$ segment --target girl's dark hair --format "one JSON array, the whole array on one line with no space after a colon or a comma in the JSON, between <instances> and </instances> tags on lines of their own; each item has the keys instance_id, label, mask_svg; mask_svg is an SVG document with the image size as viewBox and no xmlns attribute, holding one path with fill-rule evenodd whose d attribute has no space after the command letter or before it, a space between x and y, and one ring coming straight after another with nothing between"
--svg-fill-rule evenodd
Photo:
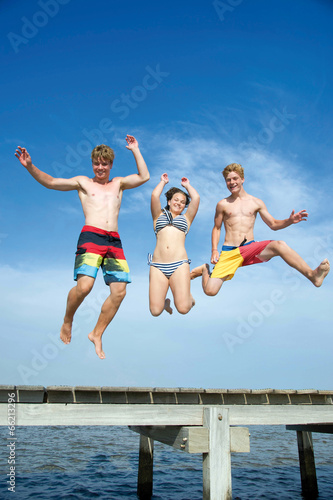
<instances>
[{"instance_id":1,"label":"girl's dark hair","mask_svg":"<svg viewBox=\"0 0 333 500\"><path fill-rule=\"evenodd\" d=\"M188 206L191 200L191 199L187 193L178 188L174 187L172 188L170 188L165 194L167 201L167 202L171 200L173 196L177 193L182 193L186 198L186 207ZM167 204L164 209L168 209L169 208L168 203Z\"/></svg>"}]
</instances>

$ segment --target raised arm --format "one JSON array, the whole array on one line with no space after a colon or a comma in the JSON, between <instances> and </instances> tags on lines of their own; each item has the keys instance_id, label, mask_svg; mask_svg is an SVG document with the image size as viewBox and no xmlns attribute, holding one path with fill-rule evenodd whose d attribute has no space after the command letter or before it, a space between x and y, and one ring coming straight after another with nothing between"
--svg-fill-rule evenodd
<instances>
[{"instance_id":1,"label":"raised arm","mask_svg":"<svg viewBox=\"0 0 333 500\"><path fill-rule=\"evenodd\" d=\"M164 187L169 181L167 173L163 173L160 181L154 189L151 195L151 209L152 217L154 221L157 219L161 212L161 206L160 197L163 191Z\"/></svg>"},{"instance_id":2,"label":"raised arm","mask_svg":"<svg viewBox=\"0 0 333 500\"><path fill-rule=\"evenodd\" d=\"M191 199L185 214L189 224L191 224L198 210L200 201L200 197L197 191L190 184L190 182L188 178L184 177L181 180L181 184L187 191Z\"/></svg>"},{"instance_id":3,"label":"raised arm","mask_svg":"<svg viewBox=\"0 0 333 500\"><path fill-rule=\"evenodd\" d=\"M216 264L218 262L219 258L218 246L220 238L221 233L221 229L223 221L223 203L222 205L223 200L217 204L215 213L214 222L214 226L212 232L212 245L211 262L212 264Z\"/></svg>"},{"instance_id":4,"label":"raised arm","mask_svg":"<svg viewBox=\"0 0 333 500\"><path fill-rule=\"evenodd\" d=\"M127 145L126 148L132 151L137 165L138 174L133 174L122 178L121 183L121 187L123 190L127 189L131 189L139 186L143 184L149 180L150 176L147 166L141 154L137 140L131 135L127 135L126 138Z\"/></svg>"},{"instance_id":5,"label":"raised arm","mask_svg":"<svg viewBox=\"0 0 333 500\"><path fill-rule=\"evenodd\" d=\"M81 188L80 181L80 176L74 177L69 179L55 178L44 172L40 170L33 164L30 156L26 148L18 147L16 150L15 155L19 160L21 164L22 164L35 180L45 187L49 189L64 191L77 190Z\"/></svg>"},{"instance_id":6,"label":"raised arm","mask_svg":"<svg viewBox=\"0 0 333 500\"><path fill-rule=\"evenodd\" d=\"M294 209L291 213L288 219L280 220L274 219L268 211L266 206L262 200L258 200L259 202L259 208L258 212L264 222L274 231L278 230L283 229L293 224L299 223L299 222L307 220L308 214L305 209L295 213Z\"/></svg>"}]
</instances>

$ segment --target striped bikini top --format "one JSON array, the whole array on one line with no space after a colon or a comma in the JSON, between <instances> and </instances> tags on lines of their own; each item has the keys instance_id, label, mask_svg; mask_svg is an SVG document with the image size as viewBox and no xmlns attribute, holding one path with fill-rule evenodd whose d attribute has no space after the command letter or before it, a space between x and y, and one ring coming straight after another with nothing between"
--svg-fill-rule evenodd
<instances>
[{"instance_id":1,"label":"striped bikini top","mask_svg":"<svg viewBox=\"0 0 333 500\"><path fill-rule=\"evenodd\" d=\"M182 231L187 235L188 231L188 224L185 216L184 215L180 215L173 218L171 212L163 208L162 211L163 212L158 218L156 222L155 230L155 234L156 234L162 229L168 225L171 225L178 229Z\"/></svg>"}]
</instances>

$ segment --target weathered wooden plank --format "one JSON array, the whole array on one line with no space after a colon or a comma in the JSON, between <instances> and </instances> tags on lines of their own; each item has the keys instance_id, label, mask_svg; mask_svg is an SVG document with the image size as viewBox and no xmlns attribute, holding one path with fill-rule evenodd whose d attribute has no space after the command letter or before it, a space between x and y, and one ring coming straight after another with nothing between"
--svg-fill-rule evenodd
<instances>
[{"instance_id":1,"label":"weathered wooden plank","mask_svg":"<svg viewBox=\"0 0 333 500\"><path fill-rule=\"evenodd\" d=\"M252 389L251 392L253 394L266 394L273 393L274 391L274 390L270 388L266 388L264 389Z\"/></svg>"},{"instance_id":2,"label":"weathered wooden plank","mask_svg":"<svg viewBox=\"0 0 333 500\"><path fill-rule=\"evenodd\" d=\"M270 405L286 405L290 404L290 395L287 393L278 393L274 392L267 395L268 399Z\"/></svg>"},{"instance_id":3,"label":"weathered wooden plank","mask_svg":"<svg viewBox=\"0 0 333 500\"><path fill-rule=\"evenodd\" d=\"M165 388L135 387L81 387L51 386L46 388L39 386L26 386L0 385L0 402L6 402L8 388L21 394L20 402L55 402L55 397L58 402L70 402L71 397L70 390L74 395L74 402L83 403L130 404L192 404L215 405L224 404L228 405L235 404L309 404L333 404L333 391L309 389L304 390L250 389L225 389Z\"/></svg>"},{"instance_id":4,"label":"weathered wooden plank","mask_svg":"<svg viewBox=\"0 0 333 500\"><path fill-rule=\"evenodd\" d=\"M48 403L74 403L75 401L74 389L72 387L66 386L50 386L46 388L47 400Z\"/></svg>"},{"instance_id":5,"label":"weathered wooden plank","mask_svg":"<svg viewBox=\"0 0 333 500\"><path fill-rule=\"evenodd\" d=\"M222 393L205 392L200 395L202 404L206 406L209 405L222 405L223 403L223 398Z\"/></svg>"},{"instance_id":6,"label":"weathered wooden plank","mask_svg":"<svg viewBox=\"0 0 333 500\"><path fill-rule=\"evenodd\" d=\"M138 471L137 494L140 500L150 500L152 496L153 492L153 463L154 441L148 437L140 435L139 462Z\"/></svg>"},{"instance_id":7,"label":"weathered wooden plank","mask_svg":"<svg viewBox=\"0 0 333 500\"><path fill-rule=\"evenodd\" d=\"M85 404L20 404L16 405L16 425L42 425L148 425L202 425L202 407L187 406L179 405L128 405L130 404L123 405L119 404L115 405ZM7 404L0 404L0 425L6 425L7 417Z\"/></svg>"},{"instance_id":8,"label":"weathered wooden plank","mask_svg":"<svg viewBox=\"0 0 333 500\"><path fill-rule=\"evenodd\" d=\"M93 404L100 403L102 402L101 393L100 387L92 387L78 386L74 388L75 402L78 403L82 404L87 403Z\"/></svg>"},{"instance_id":9,"label":"weathered wooden plank","mask_svg":"<svg viewBox=\"0 0 333 500\"><path fill-rule=\"evenodd\" d=\"M151 397L151 393L149 390L141 391L137 391L131 390L127 392L127 399L129 404L150 404L152 401Z\"/></svg>"},{"instance_id":10,"label":"weathered wooden plank","mask_svg":"<svg viewBox=\"0 0 333 500\"><path fill-rule=\"evenodd\" d=\"M102 387L101 390L101 395L102 403L107 404L124 404L128 403L127 396L126 397L127 392L127 388L123 387L114 388L110 387Z\"/></svg>"},{"instance_id":11,"label":"weathered wooden plank","mask_svg":"<svg viewBox=\"0 0 333 500\"><path fill-rule=\"evenodd\" d=\"M227 405L242 405L246 404L245 396L244 392L235 392L231 393L231 392L223 395L224 404Z\"/></svg>"},{"instance_id":12,"label":"weathered wooden plank","mask_svg":"<svg viewBox=\"0 0 333 500\"><path fill-rule=\"evenodd\" d=\"M154 404L177 404L176 393L174 392L168 392L160 391L162 392L154 391L155 392L151 393L152 399Z\"/></svg>"},{"instance_id":13,"label":"weathered wooden plank","mask_svg":"<svg viewBox=\"0 0 333 500\"><path fill-rule=\"evenodd\" d=\"M10 399L14 399L16 403L17 399L17 394L15 385L1 385L0 388L0 403L7 403L9 398L9 394L10 394L15 396Z\"/></svg>"},{"instance_id":14,"label":"weathered wooden plank","mask_svg":"<svg viewBox=\"0 0 333 500\"><path fill-rule=\"evenodd\" d=\"M300 431L305 431L312 432L333 434L333 425L331 424L326 424L322 423L324 424L318 424L298 425L287 425L286 428L287 430Z\"/></svg>"},{"instance_id":15,"label":"weathered wooden plank","mask_svg":"<svg viewBox=\"0 0 333 500\"><path fill-rule=\"evenodd\" d=\"M313 404L332 404L332 397L331 395L323 394L311 394L310 396L312 405Z\"/></svg>"},{"instance_id":16,"label":"weathered wooden plank","mask_svg":"<svg viewBox=\"0 0 333 500\"><path fill-rule=\"evenodd\" d=\"M208 452L209 448L208 439L208 429L204 428L201 426L166 426L162 427L158 426L130 426L130 429L140 434L151 438L156 441L158 441L173 447L176 449L190 453L201 453Z\"/></svg>"},{"instance_id":17,"label":"weathered wooden plank","mask_svg":"<svg viewBox=\"0 0 333 500\"><path fill-rule=\"evenodd\" d=\"M231 452L244 453L250 452L250 436L249 429L245 427L230 427L230 448Z\"/></svg>"},{"instance_id":18,"label":"weathered wooden plank","mask_svg":"<svg viewBox=\"0 0 333 500\"><path fill-rule=\"evenodd\" d=\"M252 390L250 389L238 388L240 389L227 389L227 393L236 394L248 394L252 392Z\"/></svg>"},{"instance_id":19,"label":"weathered wooden plank","mask_svg":"<svg viewBox=\"0 0 333 500\"><path fill-rule=\"evenodd\" d=\"M22 403L41 403L46 402L46 392L44 387L40 386L16 386L17 394L17 402Z\"/></svg>"},{"instance_id":20,"label":"weathered wooden plank","mask_svg":"<svg viewBox=\"0 0 333 500\"><path fill-rule=\"evenodd\" d=\"M16 404L16 415L17 425L183 425L202 425L203 405L127 405L87 404L62 404L56 403L32 404ZM290 405L286 406L276 405L232 405L218 407L229 409L230 425L287 425L321 423L333 424L333 405ZM0 402L0 425L6 425L7 417L7 404Z\"/></svg>"},{"instance_id":21,"label":"weathered wooden plank","mask_svg":"<svg viewBox=\"0 0 333 500\"><path fill-rule=\"evenodd\" d=\"M163 427L155 426L129 426L131 430L140 434L173 447L178 450L190 453L209 453L209 432L206 427L198 426L167 426ZM230 452L249 452L250 448L249 429L244 427L230 427Z\"/></svg>"},{"instance_id":22,"label":"weathered wooden plank","mask_svg":"<svg viewBox=\"0 0 333 500\"><path fill-rule=\"evenodd\" d=\"M258 405L259 404L269 404L268 395L265 393L251 393L245 395L246 399L246 403L250 405L254 404Z\"/></svg>"},{"instance_id":23,"label":"weathered wooden plank","mask_svg":"<svg viewBox=\"0 0 333 500\"><path fill-rule=\"evenodd\" d=\"M204 409L204 425L209 429L209 453L203 454L203 500L231 500L232 496L231 477L230 431L229 426L228 410L224 408L214 407Z\"/></svg>"},{"instance_id":24,"label":"weathered wooden plank","mask_svg":"<svg viewBox=\"0 0 333 500\"><path fill-rule=\"evenodd\" d=\"M192 404L196 405L200 404L199 394L196 392L178 392L180 393L176 393L176 395L177 403L182 405L185 404L185 405Z\"/></svg>"},{"instance_id":25,"label":"weathered wooden plank","mask_svg":"<svg viewBox=\"0 0 333 500\"><path fill-rule=\"evenodd\" d=\"M311 404L311 399L310 394L306 393L298 393L294 394L290 394L290 400L291 404Z\"/></svg>"}]
</instances>

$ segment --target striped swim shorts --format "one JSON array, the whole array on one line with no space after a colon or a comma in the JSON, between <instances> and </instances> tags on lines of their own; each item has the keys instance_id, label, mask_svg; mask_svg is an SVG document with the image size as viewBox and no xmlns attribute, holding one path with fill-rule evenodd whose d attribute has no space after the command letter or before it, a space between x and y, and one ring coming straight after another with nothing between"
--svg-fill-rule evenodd
<instances>
[{"instance_id":1,"label":"striped swim shorts","mask_svg":"<svg viewBox=\"0 0 333 500\"><path fill-rule=\"evenodd\" d=\"M211 278L219 278L227 280L232 279L237 269L240 267L265 262L261 259L258 256L272 240L268 240L260 242L255 242L254 240L238 247L223 245L219 260L215 266L211 275Z\"/></svg>"},{"instance_id":2,"label":"striped swim shorts","mask_svg":"<svg viewBox=\"0 0 333 500\"><path fill-rule=\"evenodd\" d=\"M91 226L85 225L82 230L78 241L74 269L74 280L77 280L78 275L84 275L96 278L99 267L103 268L102 269L105 283L108 285L113 282L123 282L130 283L131 281L129 268L124 255L120 238L118 232L111 232Z\"/></svg>"}]
</instances>

